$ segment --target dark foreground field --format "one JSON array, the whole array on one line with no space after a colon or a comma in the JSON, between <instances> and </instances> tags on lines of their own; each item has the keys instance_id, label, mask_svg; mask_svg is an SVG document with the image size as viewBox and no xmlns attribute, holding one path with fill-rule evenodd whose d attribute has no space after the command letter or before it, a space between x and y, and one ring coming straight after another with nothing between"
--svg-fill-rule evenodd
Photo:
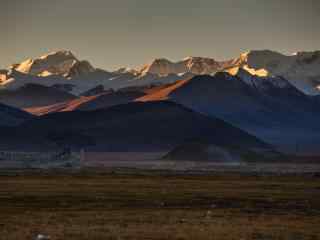
<instances>
[{"instance_id":1,"label":"dark foreground field","mask_svg":"<svg viewBox=\"0 0 320 240\"><path fill-rule=\"evenodd\" d=\"M52 240L79 240L88 239L92 240L109 239L215 239L220 240L229 239L272 239L295 240L304 239L313 240L320 239L320 178L308 176L248 176L233 174L205 175L207 176L176 175L160 173L99 173L95 172L69 173L43 173L4 174L0 177L0 240L17 239L21 240L32 239L38 234L42 234L50 236Z\"/></svg>"}]
</instances>

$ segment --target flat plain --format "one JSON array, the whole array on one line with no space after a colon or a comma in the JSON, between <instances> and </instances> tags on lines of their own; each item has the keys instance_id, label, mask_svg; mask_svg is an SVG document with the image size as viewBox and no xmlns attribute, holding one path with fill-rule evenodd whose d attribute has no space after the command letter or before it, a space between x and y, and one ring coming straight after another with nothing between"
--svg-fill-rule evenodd
<instances>
[{"instance_id":1,"label":"flat plain","mask_svg":"<svg viewBox=\"0 0 320 240\"><path fill-rule=\"evenodd\" d=\"M79 240L126 239L209 239L227 240L234 239L257 239L297 240L301 239L314 240L320 239L320 176L305 174L295 175L261 175L237 173L214 173L196 174L159 171L137 171L131 170L111 171L93 171L58 172L54 171L3 172L0 176L0 240L33 239L39 234L50 236L50 240Z\"/></svg>"}]
</instances>

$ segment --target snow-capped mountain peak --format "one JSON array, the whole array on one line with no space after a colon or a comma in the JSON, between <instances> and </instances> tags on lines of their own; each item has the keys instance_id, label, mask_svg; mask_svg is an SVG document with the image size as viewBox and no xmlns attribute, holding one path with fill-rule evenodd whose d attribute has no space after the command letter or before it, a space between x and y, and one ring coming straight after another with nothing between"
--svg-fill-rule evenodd
<instances>
[{"instance_id":1,"label":"snow-capped mountain peak","mask_svg":"<svg viewBox=\"0 0 320 240\"><path fill-rule=\"evenodd\" d=\"M261 69L257 71L251 69L246 66L245 67L239 68L236 74L231 74L241 79L242 81L251 86L261 90L265 89L269 89L270 87L277 88L285 88L292 87L292 86L287 80L277 76L271 76L266 70L262 69Z\"/></svg>"},{"instance_id":2,"label":"snow-capped mountain peak","mask_svg":"<svg viewBox=\"0 0 320 240\"><path fill-rule=\"evenodd\" d=\"M155 59L149 64L144 65L142 68L138 69L138 71L142 76L148 73L155 74L161 76L166 76L171 74L175 74L190 73L199 75L204 74L213 74L225 68L226 62L219 62L212 58L202 57L194 57L190 56L176 62L173 62L165 58L159 58Z\"/></svg>"},{"instance_id":3,"label":"snow-capped mountain peak","mask_svg":"<svg viewBox=\"0 0 320 240\"><path fill-rule=\"evenodd\" d=\"M155 74L163 76L167 75L176 71L175 67L175 63L174 63L169 60L165 58L156 58L158 59L154 59L151 63L147 64L145 64L142 68L138 69L138 72L142 75L144 75L148 73Z\"/></svg>"},{"instance_id":4,"label":"snow-capped mountain peak","mask_svg":"<svg viewBox=\"0 0 320 240\"><path fill-rule=\"evenodd\" d=\"M298 52L292 55L285 55L274 51L266 50L253 50L240 55L240 57L235 61L240 68L246 66L250 69L257 71L261 69L265 69L268 73L269 76L281 76L288 80L292 84L297 88L307 94L312 95L319 94L319 90L317 88L320 84L320 51L308 52Z\"/></svg>"},{"instance_id":5,"label":"snow-capped mountain peak","mask_svg":"<svg viewBox=\"0 0 320 240\"><path fill-rule=\"evenodd\" d=\"M12 65L11 68L16 70L20 72L36 76L47 76L54 75L69 76L73 74L82 73L87 73L93 71L94 69L89 62L85 61L79 61L74 55L71 51L65 50L59 50L61 51L52 52L35 59L28 59L19 64Z\"/></svg>"},{"instance_id":6,"label":"snow-capped mountain peak","mask_svg":"<svg viewBox=\"0 0 320 240\"><path fill-rule=\"evenodd\" d=\"M189 56L179 61L172 61L165 58L157 58L140 68L134 69L122 68L114 72L110 72L95 68L87 61L78 60L71 51L63 50L47 54L38 58L33 59L29 59L19 64L12 65L11 70L6 70L0 71L0 84L1 88L10 89L16 89L28 83L40 84L51 87L52 86L67 90L77 95L94 88L98 86L102 86L106 89L116 89L127 87L157 84L164 84L192 77L196 75L213 75L219 72L227 72L234 76L240 77L248 84L252 84L252 79L262 78L264 80L268 79L275 80L274 76L280 76L287 80L292 85L303 92L312 95L320 93L320 51L310 52L298 52L294 55L286 55L268 50L255 50L242 53L239 57L226 61L218 61L213 58ZM274 82L280 87L284 87L286 83L281 83L277 80Z\"/></svg>"}]
</instances>

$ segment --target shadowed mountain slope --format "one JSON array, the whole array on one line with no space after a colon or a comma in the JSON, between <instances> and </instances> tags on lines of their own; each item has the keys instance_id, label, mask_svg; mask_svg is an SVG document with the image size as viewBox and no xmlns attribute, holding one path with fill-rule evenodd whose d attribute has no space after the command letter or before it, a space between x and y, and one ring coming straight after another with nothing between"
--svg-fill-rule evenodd
<instances>
[{"instance_id":1,"label":"shadowed mountain slope","mask_svg":"<svg viewBox=\"0 0 320 240\"><path fill-rule=\"evenodd\" d=\"M253 76L242 69L235 77L227 73L218 73L214 76L197 76L190 80L182 82L168 88L163 89L159 92L150 94L139 99L139 101L153 101L167 99L184 105L196 111L212 116L216 116L240 128L245 130L274 145L289 150L295 150L297 143L301 147L309 147L304 151L315 151L319 146L316 142L312 143L314 139L320 139L320 128L318 123L320 119L320 107L315 100L299 91L286 80L281 77L261 77Z\"/></svg>"},{"instance_id":2,"label":"shadowed mountain slope","mask_svg":"<svg viewBox=\"0 0 320 240\"><path fill-rule=\"evenodd\" d=\"M0 127L7 126L15 126L20 124L25 121L30 120L32 117L32 115L28 113L18 109L8 106L1 104L0 105ZM4 141L5 139L1 132L1 139L2 137Z\"/></svg>"},{"instance_id":3,"label":"shadowed mountain slope","mask_svg":"<svg viewBox=\"0 0 320 240\"><path fill-rule=\"evenodd\" d=\"M240 148L251 149L270 148L270 146L245 132L221 120L212 117L208 117L188 109L178 104L165 101L156 102L140 103L138 102L115 106L107 109L88 112L83 112L77 111L49 114L39 118L29 121L17 128L14 134L10 133L4 133L7 139L5 143L1 142L2 147L9 143L11 148L17 147L30 148L28 149L39 148L43 149L66 146L75 148L88 147L92 147L106 151L142 151L163 150L167 151L180 144L197 139L202 139L210 143L221 146L234 146Z\"/></svg>"},{"instance_id":4,"label":"shadowed mountain slope","mask_svg":"<svg viewBox=\"0 0 320 240\"><path fill-rule=\"evenodd\" d=\"M64 91L61 91L53 87L48 87L37 84L27 84L15 90L0 90L0 102L4 104L19 108L27 108L48 105L69 100L73 100L77 97L73 95Z\"/></svg>"},{"instance_id":5,"label":"shadowed mountain slope","mask_svg":"<svg viewBox=\"0 0 320 240\"><path fill-rule=\"evenodd\" d=\"M40 107L29 108L25 109L27 111L35 115L39 116L51 113L57 112L76 111L76 110L83 111L91 111L105 108L117 105L122 104L128 103L146 94L142 92L137 91L131 90L133 91L127 90L129 91L110 91L100 94L86 97L84 96L78 98L74 100L68 101L46 106Z\"/></svg>"},{"instance_id":6,"label":"shadowed mountain slope","mask_svg":"<svg viewBox=\"0 0 320 240\"><path fill-rule=\"evenodd\" d=\"M170 86L175 85L175 83L171 84L164 84L152 86L145 87L141 87L137 86L124 88L116 91L110 90L106 91L100 88L94 89L86 93L87 96L82 96L76 99L69 101L61 102L54 104L45 106L37 107L26 108L25 110L35 115L39 116L51 113L58 112L73 111L77 110L84 111L89 111L101 109L121 104L125 104L136 100L146 95L153 93L158 92L162 89L165 89ZM96 93L95 92L99 93L95 95L90 95Z\"/></svg>"}]
</instances>

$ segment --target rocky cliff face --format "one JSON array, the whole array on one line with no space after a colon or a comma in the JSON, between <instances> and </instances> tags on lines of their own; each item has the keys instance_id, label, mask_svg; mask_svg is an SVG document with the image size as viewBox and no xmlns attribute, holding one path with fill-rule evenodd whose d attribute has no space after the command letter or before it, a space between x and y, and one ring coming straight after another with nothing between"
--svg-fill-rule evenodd
<instances>
[{"instance_id":1,"label":"rocky cliff face","mask_svg":"<svg viewBox=\"0 0 320 240\"><path fill-rule=\"evenodd\" d=\"M76 61L78 62L74 62L74 63L70 68L67 73L64 74L65 77L69 78L78 77L76 76L86 75L90 73L95 71L95 67L94 69L91 64L87 61Z\"/></svg>"},{"instance_id":2,"label":"rocky cliff face","mask_svg":"<svg viewBox=\"0 0 320 240\"><path fill-rule=\"evenodd\" d=\"M3 82L7 81L7 77L8 71L6 70L0 70L0 84Z\"/></svg>"}]
</instances>

